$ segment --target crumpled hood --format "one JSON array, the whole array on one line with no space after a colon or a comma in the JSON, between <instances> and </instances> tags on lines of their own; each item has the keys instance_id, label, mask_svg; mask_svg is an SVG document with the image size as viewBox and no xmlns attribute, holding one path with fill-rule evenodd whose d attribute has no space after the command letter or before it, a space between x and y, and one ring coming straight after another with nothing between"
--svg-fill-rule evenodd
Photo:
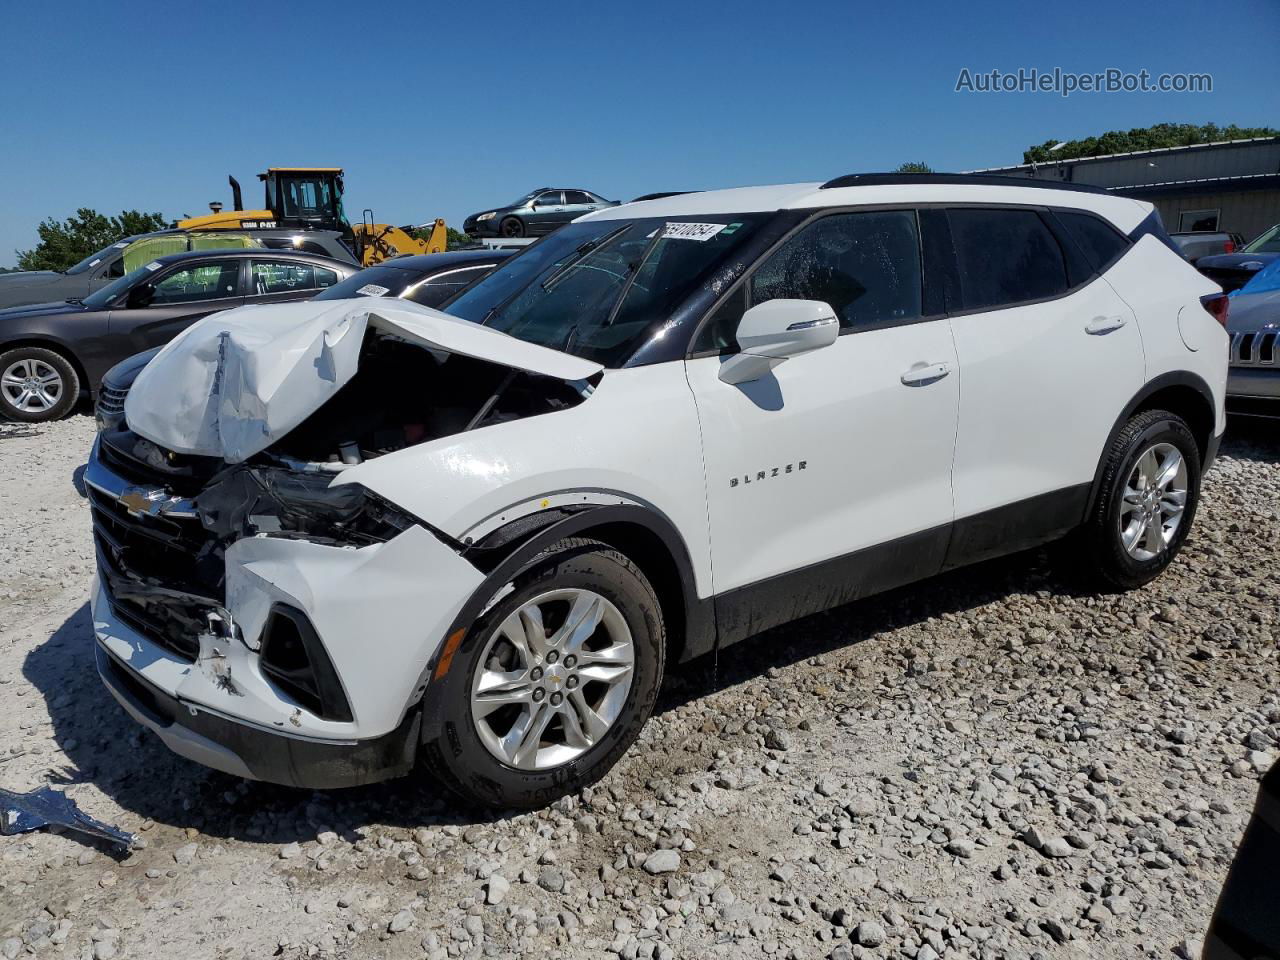
<instances>
[{"instance_id":1,"label":"crumpled hood","mask_svg":"<svg viewBox=\"0 0 1280 960\"><path fill-rule=\"evenodd\" d=\"M248 459L291 431L349 381L357 369L366 329L372 327L427 348L460 354L568 381L585 380L601 371L601 365L536 345L408 301L385 298L363 298L357 301L308 301L275 305L250 305L212 315L191 326L161 350L139 374L126 399L125 413L130 429L162 447L183 454L219 457L233 463Z\"/></svg>"}]
</instances>

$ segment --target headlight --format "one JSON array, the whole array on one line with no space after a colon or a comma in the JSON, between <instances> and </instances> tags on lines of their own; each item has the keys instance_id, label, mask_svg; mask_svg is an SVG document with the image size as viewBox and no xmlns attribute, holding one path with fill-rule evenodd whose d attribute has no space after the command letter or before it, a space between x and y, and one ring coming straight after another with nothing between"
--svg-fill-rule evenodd
<instances>
[{"instance_id":1,"label":"headlight","mask_svg":"<svg viewBox=\"0 0 1280 960\"><path fill-rule=\"evenodd\" d=\"M205 528L222 539L232 540L254 535L297 536L322 542L360 546L387 541L415 524L415 520L355 482L331 487L332 474L302 474L281 468L242 464L226 469L195 498L196 509Z\"/></svg>"},{"instance_id":2,"label":"headlight","mask_svg":"<svg viewBox=\"0 0 1280 960\"><path fill-rule=\"evenodd\" d=\"M476 221L479 222L490 220L496 216L496 211L492 212L487 212L480 215L476 217Z\"/></svg>"}]
</instances>

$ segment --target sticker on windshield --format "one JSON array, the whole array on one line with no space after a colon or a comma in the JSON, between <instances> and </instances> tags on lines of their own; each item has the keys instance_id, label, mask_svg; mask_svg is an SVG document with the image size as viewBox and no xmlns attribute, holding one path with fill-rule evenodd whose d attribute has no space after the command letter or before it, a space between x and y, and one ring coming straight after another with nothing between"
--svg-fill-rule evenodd
<instances>
[{"instance_id":1,"label":"sticker on windshield","mask_svg":"<svg viewBox=\"0 0 1280 960\"><path fill-rule=\"evenodd\" d=\"M153 261L150 263L146 264L146 268L151 271L155 271L161 268L162 264L157 261Z\"/></svg>"},{"instance_id":2,"label":"sticker on windshield","mask_svg":"<svg viewBox=\"0 0 1280 960\"><path fill-rule=\"evenodd\" d=\"M113 247L118 249L123 248L129 245L129 241L121 241L114 244Z\"/></svg>"},{"instance_id":3,"label":"sticker on windshield","mask_svg":"<svg viewBox=\"0 0 1280 960\"><path fill-rule=\"evenodd\" d=\"M97 265L101 262L101 258L96 258L90 262L89 267L93 267Z\"/></svg>"},{"instance_id":4,"label":"sticker on windshield","mask_svg":"<svg viewBox=\"0 0 1280 960\"><path fill-rule=\"evenodd\" d=\"M374 297L379 297L383 296L389 292L389 288L375 284L369 283L357 289L356 293L363 296Z\"/></svg>"},{"instance_id":5,"label":"sticker on windshield","mask_svg":"<svg viewBox=\"0 0 1280 960\"><path fill-rule=\"evenodd\" d=\"M704 242L714 237L726 228L726 224L706 223L668 223L665 226L663 238L684 239Z\"/></svg>"}]
</instances>

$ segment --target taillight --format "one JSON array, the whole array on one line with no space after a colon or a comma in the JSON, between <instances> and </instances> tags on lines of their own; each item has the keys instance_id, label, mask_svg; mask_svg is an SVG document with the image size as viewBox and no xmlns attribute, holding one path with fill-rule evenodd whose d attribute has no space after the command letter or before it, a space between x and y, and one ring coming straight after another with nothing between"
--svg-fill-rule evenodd
<instances>
[{"instance_id":1,"label":"taillight","mask_svg":"<svg viewBox=\"0 0 1280 960\"><path fill-rule=\"evenodd\" d=\"M1227 326L1230 298L1224 293L1208 294L1200 298L1200 302L1207 312L1225 328Z\"/></svg>"},{"instance_id":2,"label":"taillight","mask_svg":"<svg viewBox=\"0 0 1280 960\"><path fill-rule=\"evenodd\" d=\"M1224 253L1229 254L1234 253L1235 249L1235 243L1231 240L1227 240L1224 244Z\"/></svg>"}]
</instances>

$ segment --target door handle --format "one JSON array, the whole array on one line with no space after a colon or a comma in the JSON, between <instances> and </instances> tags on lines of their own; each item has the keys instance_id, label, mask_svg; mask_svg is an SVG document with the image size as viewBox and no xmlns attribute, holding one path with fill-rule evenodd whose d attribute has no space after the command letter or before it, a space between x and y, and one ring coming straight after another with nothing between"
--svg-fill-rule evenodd
<instances>
[{"instance_id":1,"label":"door handle","mask_svg":"<svg viewBox=\"0 0 1280 960\"><path fill-rule=\"evenodd\" d=\"M901 375L902 384L910 386L926 385L937 381L947 376L951 371L951 365L945 362L926 364L922 362L914 365Z\"/></svg>"},{"instance_id":2,"label":"door handle","mask_svg":"<svg viewBox=\"0 0 1280 960\"><path fill-rule=\"evenodd\" d=\"M1085 327L1086 334L1099 335L1109 333L1122 327L1127 323L1123 316L1099 316L1092 319Z\"/></svg>"}]
</instances>

